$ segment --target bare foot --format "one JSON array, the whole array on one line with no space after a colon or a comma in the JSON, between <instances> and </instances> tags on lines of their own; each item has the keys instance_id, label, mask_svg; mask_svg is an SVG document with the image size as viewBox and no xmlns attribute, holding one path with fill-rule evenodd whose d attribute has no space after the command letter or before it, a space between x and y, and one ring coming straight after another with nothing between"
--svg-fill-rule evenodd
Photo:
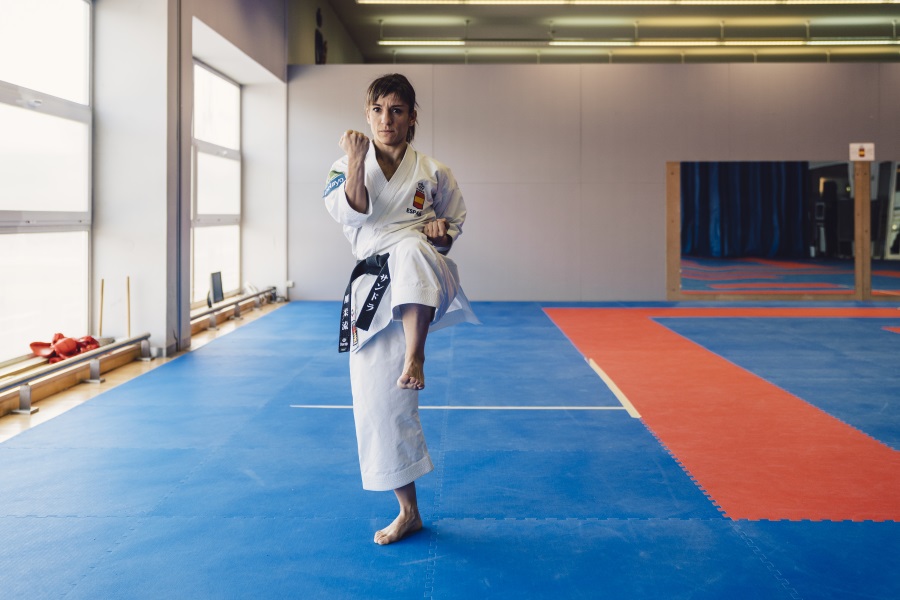
<instances>
[{"instance_id":1,"label":"bare foot","mask_svg":"<svg viewBox=\"0 0 900 600\"><path fill-rule=\"evenodd\" d=\"M425 388L424 367L423 369L424 359L418 359L414 357L407 357L402 375L398 378L397 383L398 387L405 389L421 390Z\"/></svg>"},{"instance_id":2,"label":"bare foot","mask_svg":"<svg viewBox=\"0 0 900 600\"><path fill-rule=\"evenodd\" d=\"M386 545L397 541L410 534L422 529L423 525L418 511L411 515L405 515L402 511L395 520L386 528L376 532L374 539L375 544Z\"/></svg>"}]
</instances>

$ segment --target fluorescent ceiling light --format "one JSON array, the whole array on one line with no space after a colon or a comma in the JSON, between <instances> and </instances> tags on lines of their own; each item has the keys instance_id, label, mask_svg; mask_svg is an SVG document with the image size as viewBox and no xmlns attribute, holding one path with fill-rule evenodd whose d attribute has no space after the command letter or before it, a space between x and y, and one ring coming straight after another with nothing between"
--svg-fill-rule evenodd
<instances>
[{"instance_id":1,"label":"fluorescent ceiling light","mask_svg":"<svg viewBox=\"0 0 900 600\"><path fill-rule=\"evenodd\" d=\"M521 40L461 39L450 40L446 39L382 39L377 43L382 46L402 46L411 47L442 46L473 47L565 47L573 48L606 47L668 47L689 48L712 47L790 47L813 46L900 46L900 39L830 38L819 38L806 40L798 39L669 39L607 40L595 39Z\"/></svg>"},{"instance_id":2,"label":"fluorescent ceiling light","mask_svg":"<svg viewBox=\"0 0 900 600\"><path fill-rule=\"evenodd\" d=\"M631 6L654 5L677 5L710 6L726 5L735 6L799 5L880 5L891 5L900 4L900 0L356 0L358 4L407 5L492 5L496 6L513 5L581 5Z\"/></svg>"},{"instance_id":3,"label":"fluorescent ceiling light","mask_svg":"<svg viewBox=\"0 0 900 600\"><path fill-rule=\"evenodd\" d=\"M381 40L377 43L382 46L465 46L466 42L462 40Z\"/></svg>"},{"instance_id":4,"label":"fluorescent ceiling light","mask_svg":"<svg viewBox=\"0 0 900 600\"><path fill-rule=\"evenodd\" d=\"M806 45L815 46L885 46L900 45L900 40L890 40L886 39L874 40L859 39L823 38L806 41Z\"/></svg>"},{"instance_id":5,"label":"fluorescent ceiling light","mask_svg":"<svg viewBox=\"0 0 900 600\"><path fill-rule=\"evenodd\" d=\"M497 47L520 48L546 47L549 45L547 40L505 40L501 39L437 40L384 39L383 39L377 43L381 46L455 46L478 47Z\"/></svg>"}]
</instances>

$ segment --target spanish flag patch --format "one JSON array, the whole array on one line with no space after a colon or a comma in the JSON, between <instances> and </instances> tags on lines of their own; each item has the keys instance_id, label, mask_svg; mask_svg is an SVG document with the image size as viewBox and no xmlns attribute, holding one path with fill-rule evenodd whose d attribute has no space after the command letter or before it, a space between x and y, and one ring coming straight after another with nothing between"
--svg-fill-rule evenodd
<instances>
[{"instance_id":1,"label":"spanish flag patch","mask_svg":"<svg viewBox=\"0 0 900 600\"><path fill-rule=\"evenodd\" d=\"M419 210L423 209L425 197L423 190L417 190L414 197L413 204L414 208Z\"/></svg>"}]
</instances>

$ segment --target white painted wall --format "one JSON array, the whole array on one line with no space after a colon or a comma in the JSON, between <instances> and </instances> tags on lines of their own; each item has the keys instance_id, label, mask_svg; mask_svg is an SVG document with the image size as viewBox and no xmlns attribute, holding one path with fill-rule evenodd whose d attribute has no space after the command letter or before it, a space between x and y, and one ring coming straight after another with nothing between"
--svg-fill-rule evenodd
<instances>
[{"instance_id":1,"label":"white painted wall","mask_svg":"<svg viewBox=\"0 0 900 600\"><path fill-rule=\"evenodd\" d=\"M97 332L100 309L100 280L105 280L103 336L125 338L128 330L126 278L131 277L131 335L152 332L151 345L163 348L175 343L167 322L166 310L168 287L166 256L170 235L167 219L170 199L167 177L168 138L167 85L169 32L167 2L123 0L106 0L95 4L95 32L93 185L92 314Z\"/></svg>"},{"instance_id":2,"label":"white painted wall","mask_svg":"<svg viewBox=\"0 0 900 600\"><path fill-rule=\"evenodd\" d=\"M244 215L247 223L244 240L243 279L262 287L277 285L283 293L286 271L286 61L286 0L106 0L95 3L94 150L94 218L92 260L92 313L95 325L99 316L99 280L105 279L104 336L123 337L127 334L125 276L131 276L131 332L135 335L149 332L155 353L168 353L190 345L189 276L190 174L190 144L194 34L197 25L197 51L213 66L248 86L243 121L246 156L244 175Z\"/></svg>"},{"instance_id":3,"label":"white painted wall","mask_svg":"<svg viewBox=\"0 0 900 600\"><path fill-rule=\"evenodd\" d=\"M395 69L407 74L417 89L421 105L416 147L451 166L460 183L470 212L463 234L453 251L469 297L476 300L541 300L564 301L665 300L665 162L691 160L847 160L849 142L872 141L880 160L900 159L900 64L832 64L575 65L358 65L292 66L289 71L289 278L304 283L291 294L293 299L334 299L340 295L353 261L339 226L326 214L320 198L330 163L340 154L336 141L344 128L365 128L361 108L364 91L370 79Z\"/></svg>"},{"instance_id":4,"label":"white painted wall","mask_svg":"<svg viewBox=\"0 0 900 600\"><path fill-rule=\"evenodd\" d=\"M244 85L243 90L243 120L242 141L243 163L242 252L242 283L248 283L259 289L276 286L278 295L286 297L287 265L287 94L285 82L279 82Z\"/></svg>"}]
</instances>

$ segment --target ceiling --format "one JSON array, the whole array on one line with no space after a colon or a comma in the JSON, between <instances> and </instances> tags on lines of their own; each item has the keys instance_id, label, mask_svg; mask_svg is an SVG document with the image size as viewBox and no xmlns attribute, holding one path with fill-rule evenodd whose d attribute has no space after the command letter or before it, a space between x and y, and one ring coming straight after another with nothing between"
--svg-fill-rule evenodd
<instances>
[{"instance_id":1,"label":"ceiling","mask_svg":"<svg viewBox=\"0 0 900 600\"><path fill-rule=\"evenodd\" d=\"M469 3L485 0L434 0L432 4L362 4L355 0L330 0L331 6L368 63L510 63L757 62L900 61L897 31L900 14L900 0L836 0L813 4L791 3L798 0L710 0L705 4L687 4L692 0L657 0L666 4L648 4L648 0L608 0L606 4L575 5L572 0L555 0L558 4L539 4L540 0L524 0L526 5L507 0L495 0L496 4ZM442 39L463 46L420 46L424 39ZM394 46L379 45L385 41L405 41L414 45ZM575 44L557 47L550 42Z\"/></svg>"}]
</instances>

